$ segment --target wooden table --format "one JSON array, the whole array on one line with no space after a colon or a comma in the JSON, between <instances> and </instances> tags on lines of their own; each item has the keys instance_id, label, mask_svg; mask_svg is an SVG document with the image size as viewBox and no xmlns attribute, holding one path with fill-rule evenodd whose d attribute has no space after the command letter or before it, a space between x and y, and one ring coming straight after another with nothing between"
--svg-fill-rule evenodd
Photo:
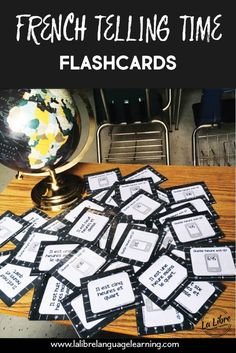
<instances>
[{"instance_id":1,"label":"wooden table","mask_svg":"<svg viewBox=\"0 0 236 353\"><path fill-rule=\"evenodd\" d=\"M177 166L152 166L169 179L160 186L167 187L175 185L200 181L205 181L217 202L214 207L220 216L218 223L224 232L226 237L220 241L235 241L235 193L234 189L235 183L235 171L233 167L199 167ZM19 215L28 209L33 206L30 195L31 189L39 180L37 177L25 177L25 180L13 180L8 186L0 195L0 213L9 210ZM231 327L227 333L221 337L235 337L235 286L234 282L225 282L227 287L225 291L214 305L214 308L224 309L231 318ZM134 310L130 310L105 328L106 332L107 331L132 335L137 335ZM82 163L72 170L73 174L82 175L119 167L124 176L142 166L140 165L89 164ZM16 304L9 308L0 300L0 313L27 317L33 293L33 289L20 299ZM202 329L202 320L195 327L194 331L182 331L171 334L163 334L149 337L168 338L207 338L211 337ZM5 246L0 250L7 250L12 248L11 243ZM59 323L70 325L70 321L64 321Z\"/></svg>"}]
</instances>

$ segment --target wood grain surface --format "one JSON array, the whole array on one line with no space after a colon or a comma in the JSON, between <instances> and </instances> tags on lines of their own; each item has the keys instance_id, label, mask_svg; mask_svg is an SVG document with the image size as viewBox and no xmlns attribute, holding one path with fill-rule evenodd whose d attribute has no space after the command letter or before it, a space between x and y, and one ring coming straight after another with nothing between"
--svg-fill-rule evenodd
<instances>
[{"instance_id":1,"label":"wood grain surface","mask_svg":"<svg viewBox=\"0 0 236 353\"><path fill-rule=\"evenodd\" d=\"M204 181L207 185L214 196L217 203L213 205L221 218L217 221L226 236L219 242L235 241L235 169L232 167L202 167L180 166L159 166L151 165L157 170L169 179L160 185L162 188L188 183L200 181ZM0 195L0 213L9 210L19 215L33 206L30 195L32 187L42 178L34 177L26 177L22 180L13 180L8 186ZM218 298L213 307L211 319L216 318L216 316L222 314L222 309L230 318L230 324L226 333L224 331L224 327L216 332L217 336L223 332L222 338L235 337L235 282L224 282L226 289L224 293ZM73 168L72 173L80 176L119 167L123 176L134 171L144 165L124 165L80 163L77 167ZM113 332L127 334L137 336L136 322L134 310L130 310L107 326L104 330ZM0 299L0 313L27 317L29 310L33 293L33 289L21 298L16 304L9 308ZM212 337L202 327L202 319L192 331L182 331L174 333L146 336L147 337L170 338L208 338ZM13 245L10 243L1 248L0 250L5 250L12 249ZM66 325L70 325L69 321L57 322ZM52 216L57 213L48 212Z\"/></svg>"}]
</instances>

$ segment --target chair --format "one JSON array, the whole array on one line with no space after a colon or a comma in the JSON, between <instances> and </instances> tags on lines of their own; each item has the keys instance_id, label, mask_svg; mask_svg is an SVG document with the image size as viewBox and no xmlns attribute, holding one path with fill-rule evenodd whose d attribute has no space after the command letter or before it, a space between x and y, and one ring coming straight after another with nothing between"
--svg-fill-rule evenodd
<instances>
[{"instance_id":1,"label":"chair","mask_svg":"<svg viewBox=\"0 0 236 353\"><path fill-rule=\"evenodd\" d=\"M169 140L168 129L165 123L159 119L161 113L169 108L171 103L171 95L169 95L167 104L163 108L162 101L162 97L157 90L141 89L112 89L108 90L100 89L95 91L94 96L97 118L99 126L98 126L96 139L97 147L97 159L98 163L106 162L115 163L148 163L170 164L169 151Z\"/></svg>"},{"instance_id":2,"label":"chair","mask_svg":"<svg viewBox=\"0 0 236 353\"><path fill-rule=\"evenodd\" d=\"M209 166L213 165L220 166L222 165L227 166L235 165L235 89L204 89L202 92L201 102L192 105L195 123L196 127L193 132L192 137L192 155L193 165L205 165Z\"/></svg>"}]
</instances>

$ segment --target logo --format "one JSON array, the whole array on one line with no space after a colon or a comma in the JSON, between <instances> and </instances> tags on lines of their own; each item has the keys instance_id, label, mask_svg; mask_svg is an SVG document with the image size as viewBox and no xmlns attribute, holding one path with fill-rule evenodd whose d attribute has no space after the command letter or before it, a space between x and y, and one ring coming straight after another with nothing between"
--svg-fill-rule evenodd
<instances>
[{"instance_id":1,"label":"logo","mask_svg":"<svg viewBox=\"0 0 236 353\"><path fill-rule=\"evenodd\" d=\"M204 330L207 335L215 337L219 337L224 335L230 330L231 326L231 318L229 314L228 314L226 310L219 308L211 308L206 314L202 320L202 330Z\"/></svg>"}]
</instances>

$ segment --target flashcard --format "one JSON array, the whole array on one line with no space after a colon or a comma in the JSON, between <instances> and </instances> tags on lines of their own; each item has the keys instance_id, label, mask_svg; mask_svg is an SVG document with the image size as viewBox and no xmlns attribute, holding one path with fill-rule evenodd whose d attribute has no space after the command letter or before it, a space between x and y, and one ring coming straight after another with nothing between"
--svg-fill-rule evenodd
<instances>
[{"instance_id":1,"label":"flashcard","mask_svg":"<svg viewBox=\"0 0 236 353\"><path fill-rule=\"evenodd\" d=\"M28 230L30 228L33 226L35 229L39 228L49 220L49 218L45 213L41 211L36 208L31 208L31 209L21 215L21 218L28 222L28 226L27 226L16 236L10 241L16 245L17 245L22 241Z\"/></svg>"},{"instance_id":2,"label":"flashcard","mask_svg":"<svg viewBox=\"0 0 236 353\"><path fill-rule=\"evenodd\" d=\"M127 267L124 269L119 269L99 274L81 279L81 289L85 310L86 318L88 322L92 321L99 318L109 316L119 312L133 308L143 304L142 296L138 289L138 283L132 267Z\"/></svg>"},{"instance_id":3,"label":"flashcard","mask_svg":"<svg viewBox=\"0 0 236 353\"><path fill-rule=\"evenodd\" d=\"M196 324L205 314L214 303L224 290L225 288L224 284L218 283L216 284L203 281L192 281L186 286L180 294L176 297L172 303L172 305L184 315L188 317L189 320Z\"/></svg>"},{"instance_id":4,"label":"flashcard","mask_svg":"<svg viewBox=\"0 0 236 353\"><path fill-rule=\"evenodd\" d=\"M32 300L28 318L30 320L66 320L67 318L66 312L61 304L61 300L73 292L62 283L55 278L48 275L43 275L41 280L35 288L33 298Z\"/></svg>"},{"instance_id":5,"label":"flashcard","mask_svg":"<svg viewBox=\"0 0 236 353\"><path fill-rule=\"evenodd\" d=\"M115 189L120 201L120 203L125 201L127 200L139 191L142 190L146 191L148 193L157 197L157 195L155 185L152 179L153 178L145 178L141 179L132 181L122 181L120 182L115 184Z\"/></svg>"},{"instance_id":6,"label":"flashcard","mask_svg":"<svg viewBox=\"0 0 236 353\"><path fill-rule=\"evenodd\" d=\"M137 266L141 266L149 261L151 257L157 251L158 245L158 241L160 238L159 232L156 230L133 225L128 225L122 235L113 253L119 261L125 262L131 265Z\"/></svg>"},{"instance_id":7,"label":"flashcard","mask_svg":"<svg viewBox=\"0 0 236 353\"><path fill-rule=\"evenodd\" d=\"M139 272L136 274L139 282L140 282L140 288L142 292L164 310L169 306L171 300L173 300L182 290L186 284L188 277L187 269L185 266L185 261L171 253L163 253L160 257L156 259L151 261L141 268Z\"/></svg>"},{"instance_id":8,"label":"flashcard","mask_svg":"<svg viewBox=\"0 0 236 353\"><path fill-rule=\"evenodd\" d=\"M74 328L79 338L90 338L104 327L114 320L119 316L125 312L120 312L120 313L109 316L108 317L95 320L88 322L86 319L85 310L82 296L80 290L79 290L64 298L61 302L66 312L68 317L71 321Z\"/></svg>"},{"instance_id":9,"label":"flashcard","mask_svg":"<svg viewBox=\"0 0 236 353\"><path fill-rule=\"evenodd\" d=\"M107 189L111 187L114 183L122 179L121 173L119 168L115 168L110 170L102 172L84 175L84 179L86 187L86 191L89 192L93 192L98 190Z\"/></svg>"},{"instance_id":10,"label":"flashcard","mask_svg":"<svg viewBox=\"0 0 236 353\"><path fill-rule=\"evenodd\" d=\"M196 209L195 208L192 204L188 203L186 205L180 206L177 208L173 210L168 206L167 208L166 206L166 211L161 213L158 218L154 222L157 227L158 227L164 224L166 221L167 220L171 218L176 218L181 216L188 215L195 213L196 213Z\"/></svg>"},{"instance_id":11,"label":"flashcard","mask_svg":"<svg viewBox=\"0 0 236 353\"><path fill-rule=\"evenodd\" d=\"M69 211L63 218L72 223L75 221L75 220L81 213L85 208L89 208L100 211L104 211L105 207L105 205L101 204L102 203L95 200L90 200L89 198L85 198L77 204L72 208Z\"/></svg>"},{"instance_id":12,"label":"flashcard","mask_svg":"<svg viewBox=\"0 0 236 353\"><path fill-rule=\"evenodd\" d=\"M112 262L107 264L107 266L105 266L103 270L104 272L109 271L116 269L123 268L121 267L126 267L128 266L127 263L126 263L119 261L114 261ZM134 266L133 267L134 269Z\"/></svg>"},{"instance_id":13,"label":"flashcard","mask_svg":"<svg viewBox=\"0 0 236 353\"><path fill-rule=\"evenodd\" d=\"M19 266L11 263L9 263L4 266L0 268L0 299L8 306L15 304L20 298L32 288L38 278L37 276L31 276L31 268L23 266Z\"/></svg>"},{"instance_id":14,"label":"flashcard","mask_svg":"<svg viewBox=\"0 0 236 353\"><path fill-rule=\"evenodd\" d=\"M195 327L190 321L185 318L183 314L182 314L173 307L169 306L164 310L163 310L146 296L143 294L144 305L136 308L136 317L137 323L138 335L142 335L159 334L163 333L180 331L185 330L191 330Z\"/></svg>"},{"instance_id":15,"label":"flashcard","mask_svg":"<svg viewBox=\"0 0 236 353\"><path fill-rule=\"evenodd\" d=\"M15 256L11 259L11 263L24 266L24 265L31 268L35 265L34 264L38 250L42 241L55 241L59 240L57 235L52 235L49 233L32 229L29 229L25 237L24 238L25 240L19 244L16 248L16 252Z\"/></svg>"},{"instance_id":16,"label":"flashcard","mask_svg":"<svg viewBox=\"0 0 236 353\"><path fill-rule=\"evenodd\" d=\"M96 191L95 191L91 194L90 194L89 198L93 199L91 200L95 200L99 202L102 200L102 199L106 194L109 190L110 189L104 189L106 190L98 191L100 190Z\"/></svg>"},{"instance_id":17,"label":"flashcard","mask_svg":"<svg viewBox=\"0 0 236 353\"><path fill-rule=\"evenodd\" d=\"M75 241L86 242L93 242L95 245L99 241L109 225L109 223L114 216L110 213L106 212L106 213L99 211L91 209L85 208L76 219L67 232L66 237L71 240Z\"/></svg>"},{"instance_id":18,"label":"flashcard","mask_svg":"<svg viewBox=\"0 0 236 353\"><path fill-rule=\"evenodd\" d=\"M181 185L168 188L167 192L168 194L169 199L171 203L176 202L182 201L190 199L197 198L203 196L211 203L216 203L216 202L213 196L204 182L196 182L194 183Z\"/></svg>"},{"instance_id":19,"label":"flashcard","mask_svg":"<svg viewBox=\"0 0 236 353\"><path fill-rule=\"evenodd\" d=\"M0 267L1 267L6 264L7 260L15 253L15 250L10 250L8 251L1 251L0 254Z\"/></svg>"},{"instance_id":20,"label":"flashcard","mask_svg":"<svg viewBox=\"0 0 236 353\"><path fill-rule=\"evenodd\" d=\"M118 200L116 201L116 192L115 185L116 187L117 182L109 189L110 190L106 192L101 201L103 203L109 206L116 207L118 207L118 203L117 201L120 201Z\"/></svg>"},{"instance_id":21,"label":"flashcard","mask_svg":"<svg viewBox=\"0 0 236 353\"><path fill-rule=\"evenodd\" d=\"M157 201L149 194L142 190L141 190L134 195L122 204L122 206L120 210L120 212L126 215L130 215L136 221L147 221L149 220L157 214L163 207L163 202L159 201Z\"/></svg>"},{"instance_id":22,"label":"flashcard","mask_svg":"<svg viewBox=\"0 0 236 353\"><path fill-rule=\"evenodd\" d=\"M188 270L189 275L189 279L196 280L202 280L217 281L221 280L226 281L234 281L236 276L235 261L235 243L220 243L213 245L201 245L195 246L185 247L186 257L186 263Z\"/></svg>"},{"instance_id":23,"label":"flashcard","mask_svg":"<svg viewBox=\"0 0 236 353\"><path fill-rule=\"evenodd\" d=\"M149 165L147 165L139 169L134 172L127 175L122 179L126 181L131 181L146 178L152 178L154 184L159 184L167 180L167 178L158 172L152 167Z\"/></svg>"},{"instance_id":24,"label":"flashcard","mask_svg":"<svg viewBox=\"0 0 236 353\"><path fill-rule=\"evenodd\" d=\"M20 217L16 216L16 215L9 211L4 212L0 217L0 248L8 242L28 225L28 223Z\"/></svg>"},{"instance_id":25,"label":"flashcard","mask_svg":"<svg viewBox=\"0 0 236 353\"><path fill-rule=\"evenodd\" d=\"M219 216L215 210L212 206L210 202L203 196L193 199L187 199L189 200L182 202L184 201L177 202L179 203L171 204L169 207L172 209L174 209L184 205L188 203L190 203L194 206L198 213L199 212L203 212L207 211L213 218L219 218Z\"/></svg>"},{"instance_id":26,"label":"flashcard","mask_svg":"<svg viewBox=\"0 0 236 353\"><path fill-rule=\"evenodd\" d=\"M40 243L40 246L36 256L32 270L31 274L38 274L42 272L46 272L50 270L55 266L65 257L73 250L79 245L71 242L65 242L61 243L55 242L48 242L50 241L44 242L44 241Z\"/></svg>"},{"instance_id":27,"label":"flashcard","mask_svg":"<svg viewBox=\"0 0 236 353\"><path fill-rule=\"evenodd\" d=\"M93 245L88 244L83 246L79 245L57 264L53 269L48 271L55 277L71 289L74 290L81 286L81 278L95 274L97 271L101 271L108 260L108 254L99 248Z\"/></svg>"},{"instance_id":28,"label":"flashcard","mask_svg":"<svg viewBox=\"0 0 236 353\"><path fill-rule=\"evenodd\" d=\"M218 239L222 238L224 235L220 228L212 218L210 217L208 212L202 212L202 213L179 217L175 219L171 219L167 220L166 224L169 228L172 235L177 245L183 245L187 243L200 242L205 242L203 241L211 242Z\"/></svg>"},{"instance_id":29,"label":"flashcard","mask_svg":"<svg viewBox=\"0 0 236 353\"><path fill-rule=\"evenodd\" d=\"M60 234L64 234L62 233L61 232L67 229L67 227L71 225L71 222L70 222L64 218L65 212L62 213L48 220L41 228L44 231L49 232L52 234L56 233L60 231L60 232Z\"/></svg>"},{"instance_id":30,"label":"flashcard","mask_svg":"<svg viewBox=\"0 0 236 353\"><path fill-rule=\"evenodd\" d=\"M115 249L116 246L125 229L128 225L133 223L133 220L131 216L119 215L115 217L114 217L111 222L108 237L106 244L106 251L109 252L110 252Z\"/></svg>"},{"instance_id":31,"label":"flashcard","mask_svg":"<svg viewBox=\"0 0 236 353\"><path fill-rule=\"evenodd\" d=\"M166 190L158 186L156 186L156 190L158 198L166 204L169 204L170 202L168 196L168 194Z\"/></svg>"}]
</instances>

